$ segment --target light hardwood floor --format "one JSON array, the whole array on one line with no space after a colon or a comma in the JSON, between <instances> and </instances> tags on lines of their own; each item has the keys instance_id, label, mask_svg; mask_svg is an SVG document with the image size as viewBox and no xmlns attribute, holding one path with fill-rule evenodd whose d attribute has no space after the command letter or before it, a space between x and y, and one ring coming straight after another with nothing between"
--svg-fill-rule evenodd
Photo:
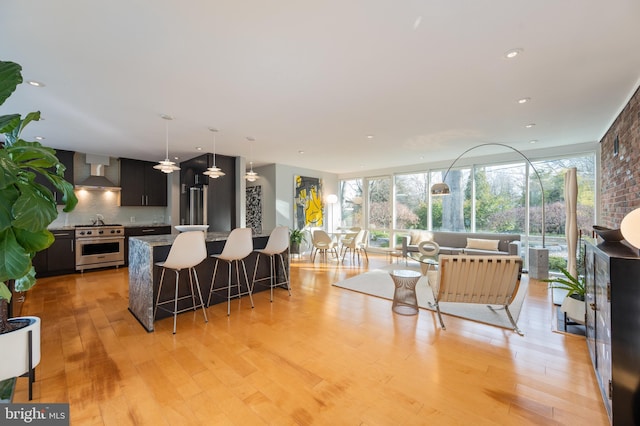
<instances>
[{"instance_id":1,"label":"light hardwood floor","mask_svg":"<svg viewBox=\"0 0 640 426\"><path fill-rule=\"evenodd\" d=\"M292 261L292 297L283 289L277 290L274 302L270 304L268 290L255 294L255 309L251 309L247 298L232 303L231 317L227 317L225 303L208 308L209 322L205 324L201 312L180 314L176 336L172 334L172 319L158 320L156 331L148 334L127 310L128 270L123 268L41 279L28 295L22 314L42 317L42 358L34 387L34 402L70 402L71 425L215 425L219 424L334 425L447 425L452 424L497 425L607 425L608 421L592 368L584 338L554 332L552 308L546 285L533 280L518 323L525 333L524 338L508 330L446 316L447 331L440 330L435 313L421 310L418 316L402 316L391 313L391 302L331 286L333 282L387 264L386 257L372 255L368 266L318 262L312 264L306 259ZM14 402L27 402L27 381L21 377Z\"/></svg>"}]
</instances>

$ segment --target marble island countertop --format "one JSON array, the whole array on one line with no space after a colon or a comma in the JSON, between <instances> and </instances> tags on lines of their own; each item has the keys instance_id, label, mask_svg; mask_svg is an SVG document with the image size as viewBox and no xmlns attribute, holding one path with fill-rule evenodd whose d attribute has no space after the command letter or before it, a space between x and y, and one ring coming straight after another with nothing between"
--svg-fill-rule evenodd
<instances>
[{"instance_id":1,"label":"marble island countertop","mask_svg":"<svg viewBox=\"0 0 640 426\"><path fill-rule=\"evenodd\" d=\"M151 247L171 245L179 233L174 233L170 234L141 236L135 236L129 237L130 240L134 239L139 240ZM224 241L228 239L229 232L206 232L205 242ZM253 237L268 237L270 234L254 234Z\"/></svg>"},{"instance_id":2,"label":"marble island countertop","mask_svg":"<svg viewBox=\"0 0 640 426\"><path fill-rule=\"evenodd\" d=\"M159 235L129 236L129 263L129 310L147 331L153 331L155 319L171 316L159 311L156 318L155 306L160 288L161 268L155 267L156 263L165 260L178 233ZM207 258L197 266L202 293L206 296L210 294L215 263L209 256L221 253L230 232L206 232ZM247 258L247 268L255 274L256 269L260 277L268 276L270 272L270 262L262 262L256 268L257 253L253 252ZM269 238L268 234L253 234L253 249L261 249L265 247ZM170 285L162 288L161 301L172 297L174 290L174 286ZM221 272L215 280L219 288L228 285L228 276ZM189 284L187 274L179 274L179 279L183 287L188 288ZM214 298L213 304L228 300L224 298ZM249 283L245 281L242 285L244 290L248 290ZM270 286L259 286L260 289L268 289ZM285 262L288 266L288 257ZM186 298L185 303L190 299Z\"/></svg>"}]
</instances>

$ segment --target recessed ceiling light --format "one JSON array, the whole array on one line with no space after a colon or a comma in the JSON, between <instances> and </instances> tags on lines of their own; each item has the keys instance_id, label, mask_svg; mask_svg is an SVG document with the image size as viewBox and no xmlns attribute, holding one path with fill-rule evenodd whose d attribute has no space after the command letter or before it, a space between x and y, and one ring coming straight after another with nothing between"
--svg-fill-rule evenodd
<instances>
[{"instance_id":1,"label":"recessed ceiling light","mask_svg":"<svg viewBox=\"0 0 640 426\"><path fill-rule=\"evenodd\" d=\"M369 139L373 139L374 137L375 136L370 134L366 136L368 140Z\"/></svg>"},{"instance_id":2,"label":"recessed ceiling light","mask_svg":"<svg viewBox=\"0 0 640 426\"><path fill-rule=\"evenodd\" d=\"M29 84L35 87L44 87L45 85L44 83L33 80L30 80L26 82Z\"/></svg>"},{"instance_id":3,"label":"recessed ceiling light","mask_svg":"<svg viewBox=\"0 0 640 426\"><path fill-rule=\"evenodd\" d=\"M180 157L176 156L175 155L174 160L179 160L179 158Z\"/></svg>"},{"instance_id":4,"label":"recessed ceiling light","mask_svg":"<svg viewBox=\"0 0 640 426\"><path fill-rule=\"evenodd\" d=\"M46 137L39 136L35 136L35 139L38 140L44 140L45 138Z\"/></svg>"},{"instance_id":5,"label":"recessed ceiling light","mask_svg":"<svg viewBox=\"0 0 640 426\"><path fill-rule=\"evenodd\" d=\"M519 104L523 104L528 102L532 99L528 97L524 97L526 98L517 99L519 100L517 101Z\"/></svg>"},{"instance_id":6,"label":"recessed ceiling light","mask_svg":"<svg viewBox=\"0 0 640 426\"><path fill-rule=\"evenodd\" d=\"M537 124L533 123L530 123L524 126L527 128L531 128L535 126Z\"/></svg>"},{"instance_id":7,"label":"recessed ceiling light","mask_svg":"<svg viewBox=\"0 0 640 426\"><path fill-rule=\"evenodd\" d=\"M197 146L194 148L198 151L202 151L203 148L199 146Z\"/></svg>"},{"instance_id":8,"label":"recessed ceiling light","mask_svg":"<svg viewBox=\"0 0 640 426\"><path fill-rule=\"evenodd\" d=\"M530 144L534 144L538 142L537 140L530 140Z\"/></svg>"},{"instance_id":9,"label":"recessed ceiling light","mask_svg":"<svg viewBox=\"0 0 640 426\"><path fill-rule=\"evenodd\" d=\"M303 150L299 150L298 153L299 154L301 155L305 153L304 152Z\"/></svg>"},{"instance_id":10,"label":"recessed ceiling light","mask_svg":"<svg viewBox=\"0 0 640 426\"><path fill-rule=\"evenodd\" d=\"M413 25L413 29L416 30L418 29L422 21L422 16L418 16L415 20Z\"/></svg>"},{"instance_id":11,"label":"recessed ceiling light","mask_svg":"<svg viewBox=\"0 0 640 426\"><path fill-rule=\"evenodd\" d=\"M505 52L504 57L507 59L512 59L516 57L523 52L523 49L519 48L515 48Z\"/></svg>"}]
</instances>

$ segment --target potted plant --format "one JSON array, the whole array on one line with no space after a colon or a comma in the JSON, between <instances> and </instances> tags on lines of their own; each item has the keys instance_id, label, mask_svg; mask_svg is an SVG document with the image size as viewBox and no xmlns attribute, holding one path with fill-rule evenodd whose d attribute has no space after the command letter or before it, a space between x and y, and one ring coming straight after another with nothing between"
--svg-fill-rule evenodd
<instances>
[{"instance_id":1,"label":"potted plant","mask_svg":"<svg viewBox=\"0 0 640 426\"><path fill-rule=\"evenodd\" d=\"M586 306L585 301L586 287L584 277L580 276L576 277L571 274L567 269L560 267L563 276L542 280L542 281L550 283L549 287L556 289L566 290L567 293L560 308L563 313L569 318L581 324L585 324Z\"/></svg>"},{"instance_id":2,"label":"potted plant","mask_svg":"<svg viewBox=\"0 0 640 426\"><path fill-rule=\"evenodd\" d=\"M20 114L0 115L0 132L4 137L4 141L0 141L0 345L0 381L26 373L25 364L29 370L28 362L23 359L29 329L33 334L33 359L31 368L39 362L40 324L38 317L8 318L8 305L12 296L10 285L17 291L28 291L36 282L32 259L37 252L45 249L53 243L54 235L46 229L58 215L56 201L50 190L35 181L36 175L41 175L63 194L64 211L69 212L77 205L77 199L73 191L73 185L63 179L65 167L58 159L54 150L35 142L28 142L21 139L21 133L29 123L40 119L40 112L31 112L23 118ZM0 106L14 92L18 84L22 83L21 65L11 62L0 61Z\"/></svg>"},{"instance_id":3,"label":"potted plant","mask_svg":"<svg viewBox=\"0 0 640 426\"><path fill-rule=\"evenodd\" d=\"M304 240L306 243L306 239L303 230L297 229L290 229L290 252L293 254L300 254L300 245Z\"/></svg>"}]
</instances>

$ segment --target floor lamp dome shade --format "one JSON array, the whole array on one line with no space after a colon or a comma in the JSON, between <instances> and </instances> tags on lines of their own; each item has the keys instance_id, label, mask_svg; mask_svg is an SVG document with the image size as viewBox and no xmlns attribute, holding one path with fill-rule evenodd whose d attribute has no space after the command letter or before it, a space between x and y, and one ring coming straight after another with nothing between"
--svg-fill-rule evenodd
<instances>
[{"instance_id":1,"label":"floor lamp dome shade","mask_svg":"<svg viewBox=\"0 0 640 426\"><path fill-rule=\"evenodd\" d=\"M637 208L626 215L623 219L621 223L620 228L622 234L625 240L636 248L640 249L640 208Z\"/></svg>"},{"instance_id":2,"label":"floor lamp dome shade","mask_svg":"<svg viewBox=\"0 0 640 426\"><path fill-rule=\"evenodd\" d=\"M431 194L435 196L445 195L449 195L450 193L450 189L449 185L443 182L442 183L438 183L434 184L431 188Z\"/></svg>"},{"instance_id":3,"label":"floor lamp dome shade","mask_svg":"<svg viewBox=\"0 0 640 426\"><path fill-rule=\"evenodd\" d=\"M173 120L173 117L166 115L160 115L166 122L166 153L165 160L161 161L156 165L152 167L165 173L170 173L181 169L174 164L176 163L169 160L168 150L169 142L169 129L168 131L169 124L168 124L170 120Z\"/></svg>"},{"instance_id":4,"label":"floor lamp dome shade","mask_svg":"<svg viewBox=\"0 0 640 426\"><path fill-rule=\"evenodd\" d=\"M457 163L459 159L469 152L475 149L486 146L499 146L507 148L519 154L529 165L535 173L541 188L541 220L542 224L541 228L542 246L544 249L545 245L545 209L544 188L539 173L527 156L517 149L505 144L497 143L485 143L473 147L466 150L455 159L445 172L442 183L437 183L432 186L430 191L432 196L450 195L450 187L445 182L448 175L453 166Z\"/></svg>"}]
</instances>

